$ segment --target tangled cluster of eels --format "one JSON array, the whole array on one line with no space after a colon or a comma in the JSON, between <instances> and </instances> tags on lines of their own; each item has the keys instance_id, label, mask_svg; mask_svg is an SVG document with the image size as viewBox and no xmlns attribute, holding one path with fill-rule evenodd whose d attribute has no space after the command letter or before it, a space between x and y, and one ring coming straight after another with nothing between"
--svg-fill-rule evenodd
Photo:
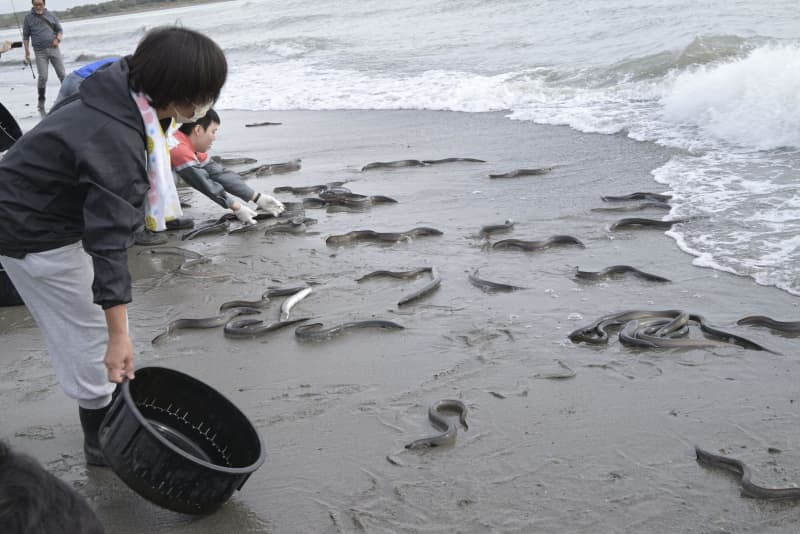
<instances>
[{"instance_id":1,"label":"tangled cluster of eels","mask_svg":"<svg viewBox=\"0 0 800 534\"><path fill-rule=\"evenodd\" d=\"M709 348L733 344L754 350L772 351L748 339L711 327L702 316L678 310L651 311L633 310L603 316L589 325L575 330L567 336L574 343L607 344L609 339L608 329L620 328L619 336L620 342L628 346L651 348ZM705 339L692 339L688 337L690 324L697 324Z\"/></svg>"},{"instance_id":2,"label":"tangled cluster of eels","mask_svg":"<svg viewBox=\"0 0 800 534\"><path fill-rule=\"evenodd\" d=\"M182 329L205 329L223 326L236 317L242 315L251 315L260 313L261 309L257 308L243 307L236 307L225 310L224 312L214 316L202 318L181 318L171 321L168 325L166 330L152 339L151 343L155 345L161 342L171 335L175 330Z\"/></svg>"}]
</instances>

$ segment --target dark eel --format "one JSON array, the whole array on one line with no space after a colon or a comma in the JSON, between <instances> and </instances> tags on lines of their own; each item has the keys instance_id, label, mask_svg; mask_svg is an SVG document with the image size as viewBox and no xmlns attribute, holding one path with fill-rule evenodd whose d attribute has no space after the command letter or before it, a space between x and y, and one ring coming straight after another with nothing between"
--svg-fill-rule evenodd
<instances>
[{"instance_id":1,"label":"dark eel","mask_svg":"<svg viewBox=\"0 0 800 534\"><path fill-rule=\"evenodd\" d=\"M672 225L686 222L690 219L677 219L668 221L643 218L623 218L614 223L609 226L609 229L613 231L618 229L630 227L645 227L661 229L668 229L672 227Z\"/></svg>"},{"instance_id":2,"label":"dark eel","mask_svg":"<svg viewBox=\"0 0 800 534\"><path fill-rule=\"evenodd\" d=\"M235 165L252 164L257 162L257 160L253 158L245 157L236 157L226 158L218 156L212 156L212 160L223 165Z\"/></svg>"},{"instance_id":3,"label":"dark eel","mask_svg":"<svg viewBox=\"0 0 800 534\"><path fill-rule=\"evenodd\" d=\"M382 195L373 195L368 197L372 204L395 203L399 203L396 199L386 196Z\"/></svg>"},{"instance_id":4,"label":"dark eel","mask_svg":"<svg viewBox=\"0 0 800 534\"><path fill-rule=\"evenodd\" d=\"M190 276L199 276L191 270L194 266L210 263L210 259L196 252L178 247L165 246L152 248L148 250L149 253L158 255L162 254L179 256L185 259L174 272ZM226 276L228 275L212 275L212 277Z\"/></svg>"},{"instance_id":5,"label":"dark eel","mask_svg":"<svg viewBox=\"0 0 800 534\"><path fill-rule=\"evenodd\" d=\"M372 278L381 277L389 277L397 279L408 279L413 278L421 274L433 271L431 267L423 267L414 270L406 271L396 271L380 270L374 271L362 276L354 281L359 282L359 283Z\"/></svg>"},{"instance_id":6,"label":"dark eel","mask_svg":"<svg viewBox=\"0 0 800 534\"><path fill-rule=\"evenodd\" d=\"M521 169L517 169L506 173L498 174L490 174L489 178L493 179L508 178L513 178L522 176L526 176L543 175L548 173L552 171L553 167L542 167L544 168Z\"/></svg>"},{"instance_id":7,"label":"dark eel","mask_svg":"<svg viewBox=\"0 0 800 534\"><path fill-rule=\"evenodd\" d=\"M302 200L303 207L310 209L319 209L324 208L328 205L326 200L314 197L307 197Z\"/></svg>"},{"instance_id":8,"label":"dark eel","mask_svg":"<svg viewBox=\"0 0 800 534\"><path fill-rule=\"evenodd\" d=\"M469 274L469 281L475 286L487 293L496 292L508 292L525 289L523 287L494 282L479 278L478 275L479 269L476 269Z\"/></svg>"},{"instance_id":9,"label":"dark eel","mask_svg":"<svg viewBox=\"0 0 800 534\"><path fill-rule=\"evenodd\" d=\"M604 268L600 271L596 272L576 270L575 278L586 280L600 280L619 275L623 275L629 273L648 281L657 282L670 282L671 280L663 277L644 272L631 266L625 265L615 265Z\"/></svg>"},{"instance_id":10,"label":"dark eel","mask_svg":"<svg viewBox=\"0 0 800 534\"><path fill-rule=\"evenodd\" d=\"M170 335L177 329L187 328L192 329L202 329L218 327L224 325L234 318L240 315L249 315L261 313L261 310L256 308L242 307L228 309L225 313L214 316L203 318L181 318L171 321L168 325L166 331L153 338L151 343L155 344L161 341Z\"/></svg>"},{"instance_id":11,"label":"dark eel","mask_svg":"<svg viewBox=\"0 0 800 534\"><path fill-rule=\"evenodd\" d=\"M146 250L147 253L158 255L162 254L169 255L176 255L188 259L198 259L203 257L202 255L194 251L178 247L168 246L161 246L159 247L153 247Z\"/></svg>"},{"instance_id":12,"label":"dark eel","mask_svg":"<svg viewBox=\"0 0 800 534\"><path fill-rule=\"evenodd\" d=\"M653 209L660 209L667 210L671 209L671 205L666 202L660 202L653 201L649 202L645 202L633 205L619 206L611 208L594 208L590 211L597 212L624 212L639 211L652 208Z\"/></svg>"},{"instance_id":13,"label":"dark eel","mask_svg":"<svg viewBox=\"0 0 800 534\"><path fill-rule=\"evenodd\" d=\"M284 163L267 164L252 168L242 172L240 174L244 176L250 175L261 176L285 173L296 171L301 168L301 159L295 159Z\"/></svg>"},{"instance_id":14,"label":"dark eel","mask_svg":"<svg viewBox=\"0 0 800 534\"><path fill-rule=\"evenodd\" d=\"M274 122L264 121L266 122L252 123L245 124L245 127L254 127L269 126L282 125L282 123L280 122Z\"/></svg>"},{"instance_id":15,"label":"dark eel","mask_svg":"<svg viewBox=\"0 0 800 534\"><path fill-rule=\"evenodd\" d=\"M444 233L434 228L424 227L418 227L404 232L394 232L382 233L369 230L362 230L352 231L346 234L329 236L326 240L326 245L336 245L352 243L358 241L373 241L390 243L394 243L404 239L410 239L418 237L442 235Z\"/></svg>"},{"instance_id":16,"label":"dark eel","mask_svg":"<svg viewBox=\"0 0 800 534\"><path fill-rule=\"evenodd\" d=\"M274 233L291 233L296 234L305 233L307 229L307 224L313 224L317 222L315 219L309 219L302 217L297 217L286 221L274 224L266 227L264 234L265 236Z\"/></svg>"},{"instance_id":17,"label":"dark eel","mask_svg":"<svg viewBox=\"0 0 800 534\"><path fill-rule=\"evenodd\" d=\"M298 340L319 342L331 339L349 330L369 328L378 328L388 330L396 330L405 329L402 325L391 321L383 320L363 320L343 323L323 330L323 323L315 323L299 326L295 330L295 335Z\"/></svg>"},{"instance_id":18,"label":"dark eel","mask_svg":"<svg viewBox=\"0 0 800 534\"><path fill-rule=\"evenodd\" d=\"M265 224L262 221L265 219L256 219L257 222L254 224L243 224L235 229L229 230L228 235L234 235L247 233L251 233L257 231L263 230L265 228Z\"/></svg>"},{"instance_id":19,"label":"dark eel","mask_svg":"<svg viewBox=\"0 0 800 534\"><path fill-rule=\"evenodd\" d=\"M219 310L221 312L227 309L242 307L262 309L266 307L270 304L270 299L265 292L260 299L255 301L237 300L228 301L220 305Z\"/></svg>"},{"instance_id":20,"label":"dark eel","mask_svg":"<svg viewBox=\"0 0 800 534\"><path fill-rule=\"evenodd\" d=\"M398 307L401 307L417 300L429 294L441 286L441 279L436 268L432 267L430 272L431 274L431 280L426 284L417 290L402 298L398 303Z\"/></svg>"},{"instance_id":21,"label":"dark eel","mask_svg":"<svg viewBox=\"0 0 800 534\"><path fill-rule=\"evenodd\" d=\"M619 196L603 196L600 198L604 201L612 202L634 200L645 200L659 202L668 202L672 197L671 195L648 192L636 192L627 195Z\"/></svg>"},{"instance_id":22,"label":"dark eel","mask_svg":"<svg viewBox=\"0 0 800 534\"><path fill-rule=\"evenodd\" d=\"M223 330L226 337L233 338L250 338L254 337L278 330L297 323L309 320L309 318L302 318L276 321L265 325L263 320L252 318L247 319L233 320L226 323Z\"/></svg>"},{"instance_id":23,"label":"dark eel","mask_svg":"<svg viewBox=\"0 0 800 534\"><path fill-rule=\"evenodd\" d=\"M332 188L341 186L346 182L342 181L338 181L334 182L330 182L325 184L321 184L309 186L296 187L290 186L281 186L273 188L273 192L279 193L284 192L297 195L310 194L314 194L322 192Z\"/></svg>"},{"instance_id":24,"label":"dark eel","mask_svg":"<svg viewBox=\"0 0 800 534\"><path fill-rule=\"evenodd\" d=\"M434 160L422 160L422 163L429 165L446 163L457 162L466 162L483 163L487 162L484 160L473 158L467 158L451 157L449 158L440 159Z\"/></svg>"},{"instance_id":25,"label":"dark eel","mask_svg":"<svg viewBox=\"0 0 800 534\"><path fill-rule=\"evenodd\" d=\"M515 248L527 251L531 251L545 249L555 245L575 245L585 249L585 245L578 239L568 235L555 235L544 240L536 241L528 241L516 239L508 239L495 242L492 246L493 249L502 249Z\"/></svg>"},{"instance_id":26,"label":"dark eel","mask_svg":"<svg viewBox=\"0 0 800 534\"><path fill-rule=\"evenodd\" d=\"M300 287L278 288L271 288L263 293L262 298L272 298L282 296L287 296L294 295L309 286L298 286Z\"/></svg>"},{"instance_id":27,"label":"dark eel","mask_svg":"<svg viewBox=\"0 0 800 534\"><path fill-rule=\"evenodd\" d=\"M369 202L361 205L349 205L333 203L326 207L326 213L364 213L368 211L370 206Z\"/></svg>"},{"instance_id":28,"label":"dark eel","mask_svg":"<svg viewBox=\"0 0 800 534\"><path fill-rule=\"evenodd\" d=\"M200 225L193 230L185 233L181 236L181 240L190 240L202 235L205 235L215 233L225 233L229 228L229 222L226 220L219 220Z\"/></svg>"},{"instance_id":29,"label":"dark eel","mask_svg":"<svg viewBox=\"0 0 800 534\"><path fill-rule=\"evenodd\" d=\"M745 497L767 500L792 500L800 498L800 488L795 487L779 488L769 488L755 484L751 480L751 472L748 466L741 461L736 459L711 453L695 445L695 450L698 463L702 464L708 467L713 467L723 469L731 472L740 477L741 483L741 495Z\"/></svg>"},{"instance_id":30,"label":"dark eel","mask_svg":"<svg viewBox=\"0 0 800 534\"><path fill-rule=\"evenodd\" d=\"M451 158L422 160L412 159L384 162L373 162L363 166L361 170L362 172L370 169L379 168L397 168L402 167L425 166L448 163L459 162L464 162L485 163L485 161L480 159L472 158L450 157Z\"/></svg>"},{"instance_id":31,"label":"dark eel","mask_svg":"<svg viewBox=\"0 0 800 534\"><path fill-rule=\"evenodd\" d=\"M401 160L386 162L374 162L364 165L361 169L362 172L368 170L378 168L397 168L402 167L423 166L427 165L425 163L419 160L411 159L406 160Z\"/></svg>"},{"instance_id":32,"label":"dark eel","mask_svg":"<svg viewBox=\"0 0 800 534\"><path fill-rule=\"evenodd\" d=\"M485 225L480 229L479 234L482 237L488 237L494 233L504 232L512 229L515 223L510 218L501 224Z\"/></svg>"},{"instance_id":33,"label":"dark eel","mask_svg":"<svg viewBox=\"0 0 800 534\"><path fill-rule=\"evenodd\" d=\"M469 429L466 420L467 412L467 408L462 401L453 399L445 399L436 401L430 405L428 412L428 417L431 423L443 433L433 436L415 440L405 445L405 449L415 449L427 447L433 447L445 445L452 445L455 441L457 434L457 426L449 421L439 413L445 411L457 412L459 416L459 420L465 431Z\"/></svg>"},{"instance_id":34,"label":"dark eel","mask_svg":"<svg viewBox=\"0 0 800 534\"><path fill-rule=\"evenodd\" d=\"M753 315L755 316L747 316L737 321L737 325L747 325L767 327L774 330L785 333L791 333L795 334L800 333L800 321L778 321L766 316Z\"/></svg>"}]
</instances>

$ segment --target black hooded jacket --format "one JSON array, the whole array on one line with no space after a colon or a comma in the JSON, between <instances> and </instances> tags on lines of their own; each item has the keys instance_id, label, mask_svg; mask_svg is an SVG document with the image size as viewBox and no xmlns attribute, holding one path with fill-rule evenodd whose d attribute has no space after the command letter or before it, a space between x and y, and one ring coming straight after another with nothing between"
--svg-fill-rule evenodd
<instances>
[{"instance_id":1,"label":"black hooded jacket","mask_svg":"<svg viewBox=\"0 0 800 534\"><path fill-rule=\"evenodd\" d=\"M142 225L144 200L148 187L145 135L142 117L130 95L127 60L122 59L99 70L81 84L78 98L68 99L55 108L30 131L19 139L0 162L0 255L21 258L30 253L51 250L82 240L83 247L94 261L93 301L105 309L131 300L131 279L127 263L127 250L133 243L133 232Z\"/></svg>"}]
</instances>

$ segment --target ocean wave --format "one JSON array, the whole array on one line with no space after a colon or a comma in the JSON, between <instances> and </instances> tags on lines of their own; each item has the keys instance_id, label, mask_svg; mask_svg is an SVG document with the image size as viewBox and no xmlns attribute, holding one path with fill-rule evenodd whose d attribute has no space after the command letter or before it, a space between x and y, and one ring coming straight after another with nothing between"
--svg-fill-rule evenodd
<instances>
[{"instance_id":1,"label":"ocean wave","mask_svg":"<svg viewBox=\"0 0 800 534\"><path fill-rule=\"evenodd\" d=\"M690 125L699 129L703 135L740 146L764 150L782 147L800 147L800 45L789 45L769 45L754 50L745 57L719 64L714 64L680 72L670 83L671 87L661 100L664 118L671 122Z\"/></svg>"}]
</instances>

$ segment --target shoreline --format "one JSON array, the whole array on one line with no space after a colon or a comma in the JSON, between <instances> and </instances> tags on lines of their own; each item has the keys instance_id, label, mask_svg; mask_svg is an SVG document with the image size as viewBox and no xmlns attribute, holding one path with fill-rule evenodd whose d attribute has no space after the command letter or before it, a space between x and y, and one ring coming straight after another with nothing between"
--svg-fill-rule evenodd
<instances>
[{"instance_id":1,"label":"shoreline","mask_svg":"<svg viewBox=\"0 0 800 534\"><path fill-rule=\"evenodd\" d=\"M233 1L231 0L178 0L178 1L162 5L149 7L144 6L140 7L133 6L117 12L85 16L69 16L68 11L55 11L53 12L60 22L64 22L88 20L128 14L185 7L202 4L223 3ZM4 25L0 25L0 30L16 29L19 26L15 20L14 24ZM20 12L0 13L0 16L17 14L18 18L21 13L23 17L28 11ZM20 18L19 24L22 23Z\"/></svg>"},{"instance_id":2,"label":"shoreline","mask_svg":"<svg viewBox=\"0 0 800 534\"><path fill-rule=\"evenodd\" d=\"M751 313L797 315L797 299L781 290L756 285L752 280L696 266L661 230L609 231L611 222L628 215L591 212L603 204L599 196L661 190L650 172L675 153L649 143L506 119L501 112L367 111L252 111L219 109L222 123L212 155L253 157L260 164L302 159L299 172L248 179L256 191L340 181L358 194L390 196L399 202L355 214L306 209L306 216L317 219L305 235L215 235L171 243L209 256L208 274L227 276L223 279L174 276L175 264L134 247L130 253L135 295L129 313L138 366L161 365L189 373L223 393L253 421L265 441L267 461L217 514L192 520L159 509L135 495L108 471L84 468L77 412L58 389L37 331L24 310L0 309L0 331L8 348L0 358L0 410L9 415L0 438L28 451L87 496L108 530L122 534L153 530L166 533L271 532L391 531L454 530L465 532L692 532L710 525L738 525L741 532L792 532L800 512L741 498L735 478L697 465L692 445L725 452L746 462L766 485L783 486L800 479L798 441L796 400L800 361L794 354L796 340L761 329L735 326L736 319ZM322 343L299 343L290 330L257 340L228 340L218 330L180 332L158 347L149 342L172 318L212 315L222 301L259 295L266 287L312 284L313 292L294 312L327 325L368 318L395 320L406 328L399 332L356 332ZM733 347L710 350L646 350L623 347L615 337L605 346L574 345L566 334L606 314L626 309L674 309L700 313L714 326L745 336L782 354L776 355ZM425 416L429 403L441 398L459 398L468 406L469 431L459 431L455 445L416 453L404 451L403 444L433 432ZM485 248L476 234L480 226L516 220L513 230L496 238L540 239L557 234L572 234L586 245L528 253ZM438 292L402 310L395 303L424 281L354 280L376 269L402 270L435 265L444 280ZM437 227L444 235L383 246L364 244L329 248L324 238L354 230L399 231L419 226ZM593 283L575 281L575 268L592 271L623 262L671 279L666 285L629 278ZM360 172L368 162L472 156L486 161ZM477 267L485 279L527 287L522 292L487 294L470 285L467 276ZM219 216L222 210L195 192L185 213L199 221ZM554 167L550 174L503 180L488 179L489 174L534 167ZM576 372L572 379L543 379L560 368L559 361ZM245 123L282 122L279 126L248 128ZM271 319L281 304L277 299L263 314ZM280 193L281 200L297 202L301 197Z\"/></svg>"}]
</instances>

